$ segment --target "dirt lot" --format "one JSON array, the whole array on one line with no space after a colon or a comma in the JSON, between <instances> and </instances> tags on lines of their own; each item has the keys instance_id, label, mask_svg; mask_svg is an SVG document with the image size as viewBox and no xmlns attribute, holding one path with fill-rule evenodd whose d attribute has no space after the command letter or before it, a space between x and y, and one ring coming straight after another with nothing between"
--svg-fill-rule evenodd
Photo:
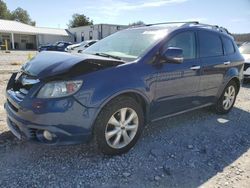
<instances>
[{"instance_id":1,"label":"dirt lot","mask_svg":"<svg viewBox=\"0 0 250 188\"><path fill-rule=\"evenodd\" d=\"M250 181L250 84L244 84L239 94L234 109L227 115L221 116L213 113L207 109L199 110L161 121L153 124L147 127L138 143L130 153L121 156L111 157L104 156L97 151L94 146L84 145L57 147L52 147L34 144L24 141L19 141L6 129L5 114L3 107L4 100L4 90L9 77L10 77L9 70L17 69L20 65L10 65L10 60L14 62L21 61L26 61L29 52L16 52L9 54L0 54L0 67L2 71L0 75L0 187L242 187L240 188L249 187Z\"/></svg>"}]
</instances>

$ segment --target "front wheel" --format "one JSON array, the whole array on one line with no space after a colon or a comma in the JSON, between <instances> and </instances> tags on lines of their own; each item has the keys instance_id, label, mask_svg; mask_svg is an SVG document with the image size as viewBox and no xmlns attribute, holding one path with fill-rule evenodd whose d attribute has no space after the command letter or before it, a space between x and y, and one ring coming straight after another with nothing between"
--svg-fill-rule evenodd
<instances>
[{"instance_id":1,"label":"front wheel","mask_svg":"<svg viewBox=\"0 0 250 188\"><path fill-rule=\"evenodd\" d=\"M228 83L221 96L217 102L215 106L215 111L219 114L227 114L232 108L235 102L238 91L238 87L236 83L233 80Z\"/></svg>"},{"instance_id":2,"label":"front wheel","mask_svg":"<svg viewBox=\"0 0 250 188\"><path fill-rule=\"evenodd\" d=\"M133 147L137 141L143 129L144 120L143 113L142 109L139 103L136 102L132 97L123 96L114 99L107 104L102 110L98 116L94 126L94 135L99 149L105 154L111 155L115 155L125 153Z\"/></svg>"}]
</instances>

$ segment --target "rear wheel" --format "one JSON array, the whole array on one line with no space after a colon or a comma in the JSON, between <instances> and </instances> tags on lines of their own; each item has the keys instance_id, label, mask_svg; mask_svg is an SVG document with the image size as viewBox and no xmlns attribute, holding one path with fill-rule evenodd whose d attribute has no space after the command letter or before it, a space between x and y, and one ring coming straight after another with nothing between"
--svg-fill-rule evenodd
<instances>
[{"instance_id":1,"label":"rear wheel","mask_svg":"<svg viewBox=\"0 0 250 188\"><path fill-rule=\"evenodd\" d=\"M238 87L236 83L233 80L228 83L221 96L217 102L215 106L215 111L219 114L225 114L229 112L232 108L235 102L238 91Z\"/></svg>"},{"instance_id":2,"label":"rear wheel","mask_svg":"<svg viewBox=\"0 0 250 188\"><path fill-rule=\"evenodd\" d=\"M128 151L134 146L138 139L142 131L143 127L143 112L141 107L132 97L122 96L124 97L119 97L113 100L106 105L102 110L98 116L95 124L94 131L95 137L98 147L104 154L113 155L120 154L124 153Z\"/></svg>"}]
</instances>

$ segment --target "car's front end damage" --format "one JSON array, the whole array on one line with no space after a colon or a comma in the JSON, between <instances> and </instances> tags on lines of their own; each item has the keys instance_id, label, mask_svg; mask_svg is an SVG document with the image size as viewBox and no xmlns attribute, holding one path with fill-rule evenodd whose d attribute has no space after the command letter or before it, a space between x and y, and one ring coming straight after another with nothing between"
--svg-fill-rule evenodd
<instances>
[{"instance_id":1,"label":"car's front end damage","mask_svg":"<svg viewBox=\"0 0 250 188\"><path fill-rule=\"evenodd\" d=\"M14 73L10 79L6 91L6 96L7 100L5 104L5 108L7 113L7 121L9 128L16 137L20 138L24 138L35 141L48 144L69 144L86 142L90 140L92 133L92 127L97 111L97 107L92 107L85 105L86 101L81 101L74 95L84 87L83 77L85 74L119 64L119 62L92 56L74 56L64 53L59 55L55 52L43 52L25 65L19 73Z\"/></svg>"}]
</instances>

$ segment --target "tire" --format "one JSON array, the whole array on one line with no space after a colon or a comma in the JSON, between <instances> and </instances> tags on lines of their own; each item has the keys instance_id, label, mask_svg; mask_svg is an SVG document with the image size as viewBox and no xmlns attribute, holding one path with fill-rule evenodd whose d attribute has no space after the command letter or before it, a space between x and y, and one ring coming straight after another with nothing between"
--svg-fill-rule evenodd
<instances>
[{"instance_id":1,"label":"tire","mask_svg":"<svg viewBox=\"0 0 250 188\"><path fill-rule=\"evenodd\" d=\"M132 97L125 96L121 96L116 98L112 100L107 104L104 107L99 114L95 122L94 127L94 136L97 146L101 152L107 155L117 155L122 154L127 152L135 145L141 134L143 129L144 123L144 116L142 108ZM127 123L125 122L129 120L129 116L133 118ZM123 124L122 121L122 113L123 115Z\"/></svg>"},{"instance_id":2,"label":"tire","mask_svg":"<svg viewBox=\"0 0 250 188\"><path fill-rule=\"evenodd\" d=\"M222 94L215 105L215 112L218 114L225 114L229 113L232 108L233 108L238 92L239 89L235 81L231 80L227 85L223 91ZM229 91L230 93L230 88L234 91L234 95L230 97L232 99L228 99L225 95L228 95ZM226 101L227 98L229 101L228 103L224 101ZM225 104L227 103L228 105Z\"/></svg>"}]
</instances>

